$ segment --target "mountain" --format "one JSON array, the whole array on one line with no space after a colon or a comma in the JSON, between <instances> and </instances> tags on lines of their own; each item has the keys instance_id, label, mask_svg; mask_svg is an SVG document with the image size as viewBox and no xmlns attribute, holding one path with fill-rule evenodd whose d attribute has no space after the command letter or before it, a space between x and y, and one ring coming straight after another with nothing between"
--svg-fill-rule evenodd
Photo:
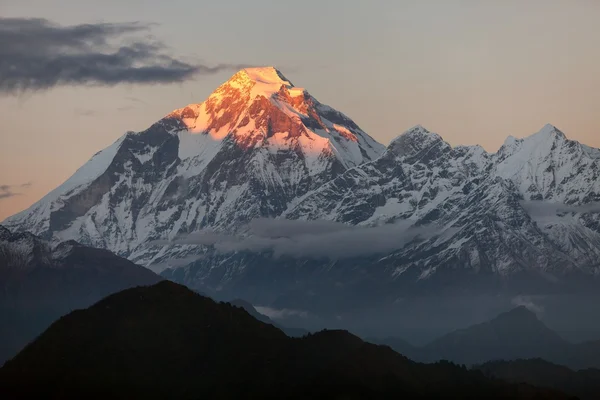
<instances>
[{"instance_id":1,"label":"mountain","mask_svg":"<svg viewBox=\"0 0 600 400\"><path fill-rule=\"evenodd\" d=\"M574 371L566 367L550 363L540 359L527 359L529 360L501 361L489 362L475 367L487 376L496 378L515 383L526 383L538 386L554 388L570 394L574 395L583 400L590 400L600 398L600 369L590 369Z\"/></svg>"},{"instance_id":2,"label":"mountain","mask_svg":"<svg viewBox=\"0 0 600 400\"><path fill-rule=\"evenodd\" d=\"M569 283L578 288L586 284L586 277L598 277L598 256L600 249L600 208L596 203L600 194L598 175L600 151L569 140L553 126L546 126L538 133L524 139L509 139L496 154L489 154L478 146L451 146L438 135L416 126L395 139L381 158L348 171L307 195L284 214L291 219L322 219L361 225L373 225L407 220L415 226L432 224L440 233L412 246L406 246L373 261L372 269L387 271L389 278L397 282L397 291L410 290L413 286L430 287L436 292L450 288L461 291L470 286L483 291L508 289L519 293L525 288L534 293L571 290Z\"/></svg>"},{"instance_id":3,"label":"mountain","mask_svg":"<svg viewBox=\"0 0 600 400\"><path fill-rule=\"evenodd\" d=\"M540 132L523 139L509 138L497 153L488 153L479 146L451 146L440 136L420 126L412 128L392 141L381 157L350 169L294 201L279 218L315 226L315 243L301 255L281 256L269 248L253 251L250 245L229 251L206 252L207 257L163 272L164 276L202 289L213 295L241 296L252 301L279 307L322 311L330 307L342 310L380 304L392 304L400 299L420 296L531 295L597 293L600 255L600 217L598 177L600 151L567 139L557 128L547 125ZM365 233L353 242L347 239L331 248L343 246L347 254L362 248L365 253L345 258L342 250L312 258L309 254L320 240L336 243L346 235L317 236L324 221ZM257 241L273 242L289 235L282 231L268 237L257 237ZM391 237L399 238L381 250L375 250ZM303 235L290 238L293 243L306 239ZM413 240L406 240L413 228Z\"/></svg>"},{"instance_id":4,"label":"mountain","mask_svg":"<svg viewBox=\"0 0 600 400\"><path fill-rule=\"evenodd\" d=\"M534 313L522 306L500 315L489 321L450 333L425 346L424 353L429 359L446 359L468 365L481 363L492 360L511 360L523 358L533 358L537 357L554 358L567 352L571 345L543 324Z\"/></svg>"},{"instance_id":5,"label":"mountain","mask_svg":"<svg viewBox=\"0 0 600 400\"><path fill-rule=\"evenodd\" d=\"M153 284L162 279L145 268L134 264L105 250L90 248L72 241L61 243L53 247L46 241L29 233L13 233L0 225L0 280L2 288L0 296L0 364L14 355L59 317L75 309L84 308L96 302L107 295L130 287Z\"/></svg>"},{"instance_id":6,"label":"mountain","mask_svg":"<svg viewBox=\"0 0 600 400\"><path fill-rule=\"evenodd\" d=\"M377 158L385 148L364 132L347 116L319 102L305 90L295 86L276 69L267 67L242 69L221 86L203 102L175 110L143 132L130 132L96 155L63 184L25 211L7 219L4 224L11 229L31 232L46 238L69 240L107 249L158 271L177 264L174 258L186 259L198 249L187 246L152 246L155 240L170 240L201 229L217 229L239 230L256 217L277 217L297 198L327 182L352 167Z\"/></svg>"},{"instance_id":7,"label":"mountain","mask_svg":"<svg viewBox=\"0 0 600 400\"><path fill-rule=\"evenodd\" d=\"M439 135L417 125L399 136L385 148L360 129L352 120L295 86L274 67L242 69L203 102L175 110L143 132L127 134L96 155L69 180L28 209L4 221L14 231L29 231L54 242L69 240L107 249L217 299L241 298L266 306L335 314L353 309L395 304L411 298L486 295L501 296L598 293L600 263L600 151L567 138L558 128L547 124L539 132L522 139L510 137L496 153L489 153L479 146L452 146Z\"/></svg>"},{"instance_id":8,"label":"mountain","mask_svg":"<svg viewBox=\"0 0 600 400\"><path fill-rule=\"evenodd\" d=\"M255 319L242 309L201 296L175 283L164 281L153 286L129 289L110 296L85 310L76 311L58 320L43 334L0 370L0 394L5 398L14 399L38 397L42 394L44 398L205 398L326 398L330 399L415 398L458 398L565 399L569 397L557 392L485 378L481 372L473 371L448 363L426 365L415 363L385 347L369 344L344 331L324 331L301 338L289 338L278 329Z\"/></svg>"},{"instance_id":9,"label":"mountain","mask_svg":"<svg viewBox=\"0 0 600 400\"><path fill-rule=\"evenodd\" d=\"M386 345L416 361L429 362L440 360L447 360L460 364L473 365L502 360L506 362L527 359L541 359L576 369L587 369L600 368L600 341L590 341L579 343L572 343L564 339L540 320L535 313L522 305L509 311L500 314L491 320L451 332L422 346L414 346L402 339L391 337L383 339L369 338L369 342Z\"/></svg>"}]
</instances>

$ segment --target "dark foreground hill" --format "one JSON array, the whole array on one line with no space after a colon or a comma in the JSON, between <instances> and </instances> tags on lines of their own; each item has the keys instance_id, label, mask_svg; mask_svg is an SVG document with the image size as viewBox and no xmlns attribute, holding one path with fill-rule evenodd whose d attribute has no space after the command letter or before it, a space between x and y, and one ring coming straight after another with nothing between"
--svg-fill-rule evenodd
<instances>
[{"instance_id":1,"label":"dark foreground hill","mask_svg":"<svg viewBox=\"0 0 600 400\"><path fill-rule=\"evenodd\" d=\"M485 377L482 373L448 363L426 364L415 363L396 353L388 347L369 344L344 331L325 331L300 338L290 338L274 326L258 321L241 308L224 303L217 303L173 282L163 281L153 286L130 289L110 296L86 310L75 311L57 321L43 334L0 370L0 399L59 398L159 398L182 399L256 398L331 399L426 398L567 399L562 393L520 384L509 384Z\"/></svg>"},{"instance_id":2,"label":"dark foreground hill","mask_svg":"<svg viewBox=\"0 0 600 400\"><path fill-rule=\"evenodd\" d=\"M86 308L110 294L129 288L142 285L152 285L163 279L146 268L137 265L106 250L91 248L72 241L61 243L55 246L37 236L27 233L13 233L0 225L0 367L6 359L17 354L23 347L46 329L53 321L75 309Z\"/></svg>"},{"instance_id":3,"label":"dark foreground hill","mask_svg":"<svg viewBox=\"0 0 600 400\"><path fill-rule=\"evenodd\" d=\"M527 360L503 361L489 362L476 367L483 372L486 376L499 378L511 382L519 383L524 382L537 386L552 387L577 396L584 400L587 399L591 400L600 398L600 369L586 369L577 371L539 359L529 359Z\"/></svg>"}]
</instances>

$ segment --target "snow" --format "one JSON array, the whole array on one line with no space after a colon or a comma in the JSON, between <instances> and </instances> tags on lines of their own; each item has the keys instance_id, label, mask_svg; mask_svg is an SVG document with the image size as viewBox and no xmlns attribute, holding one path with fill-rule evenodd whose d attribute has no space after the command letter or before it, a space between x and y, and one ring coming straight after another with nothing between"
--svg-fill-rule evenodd
<instances>
[{"instance_id":1,"label":"snow","mask_svg":"<svg viewBox=\"0 0 600 400\"><path fill-rule=\"evenodd\" d=\"M126 137L125 134L111 145L105 149L95 154L91 159L75 172L76 173L56 189L51 192L40 201L50 201L55 199L61 195L65 194L83 184L89 183L104 173L110 165L117 153L122 143Z\"/></svg>"},{"instance_id":2,"label":"snow","mask_svg":"<svg viewBox=\"0 0 600 400\"><path fill-rule=\"evenodd\" d=\"M600 159L600 151L568 140L563 133L548 123L537 133L523 139L515 139L507 140L502 148L494 156L496 161L493 175L501 177L512 181L527 200L541 197L546 200L567 203L579 203L590 192L600 193L600 185L594 171L598 168Z\"/></svg>"},{"instance_id":3,"label":"snow","mask_svg":"<svg viewBox=\"0 0 600 400\"><path fill-rule=\"evenodd\" d=\"M180 159L186 161L180 168L182 172L182 176L187 177L196 175L203 170L206 165L218 154L222 147L222 140L216 138L209 134L192 134L186 131L181 131L177 133L179 140L178 155Z\"/></svg>"},{"instance_id":4,"label":"snow","mask_svg":"<svg viewBox=\"0 0 600 400\"><path fill-rule=\"evenodd\" d=\"M260 95L270 98L280 90L281 86L284 86L288 88L294 88L294 85L285 78L278 70L273 67L259 67L255 68L248 68L244 69L247 79L254 83L250 96L251 100ZM298 92L303 92L304 90L300 88L296 88L294 93L298 96Z\"/></svg>"},{"instance_id":5,"label":"snow","mask_svg":"<svg viewBox=\"0 0 600 400\"><path fill-rule=\"evenodd\" d=\"M103 174L107 169L116 155L127 135L123 135L111 145L97 153L86 163L76 171L73 175L57 188L53 190L29 208L6 219L4 223L10 225L26 218L29 225L35 226L38 230L47 229L49 215L55 206L55 202L59 200L61 196L75 194L78 188L90 183Z\"/></svg>"},{"instance_id":6,"label":"snow","mask_svg":"<svg viewBox=\"0 0 600 400\"><path fill-rule=\"evenodd\" d=\"M594 173L600 165L600 150L569 142L560 131L548 124L536 134L524 139L509 137L497 154L489 154L479 146L458 146L453 148L438 135L418 125L406 131L389 145L392 157L379 158L386 149L352 123L344 123L347 117L328 106L319 103L303 89L295 87L273 67L243 69L208 98L216 104L213 115L207 111L207 102L189 105L168 115L181 119L184 128L170 133L179 139L177 166L150 182L139 176L132 163L127 163L117 183L84 215L69 222L70 226L54 234L60 238L80 240L112 250L144 263L193 256L194 246L169 246L149 250L149 242L161 238L171 241L181 232L202 228L244 230L244 224L256 217L281 217L346 221L367 225L398 219L417 221L425 217L436 218L446 235L432 248L448 260L463 249L474 267L489 256L485 250L477 250L472 242L484 241L496 234L513 235L537 245L548 239L535 236L526 224L530 222L509 197L530 199L541 192L544 198L554 202L579 201L589 194L600 193L600 181ZM13 219L34 230L47 227L50 212L62 206L64 199L91 183L107 169L122 145L124 136L94 157L62 185L31 208ZM566 218L553 216L544 221L534 219L553 241L575 243L569 249L579 261L586 256L577 245L579 237L600 242L600 235L581 225L581 217ZM287 132L272 132L258 123L268 107L251 116L249 110L257 96L264 96L296 126L300 135L293 137ZM254 144L243 157L236 158L227 152L236 141ZM440 265L428 258L419 266L422 280L430 277ZM146 146L142 153L132 153L140 162L146 163L163 148ZM390 274L400 275L408 269L401 258L391 258ZM219 103L231 93L243 102L233 112ZM507 274L514 266L514 259L498 258L497 271ZM181 191L165 199L165 190L174 183L181 184ZM219 116L227 118L231 118L218 128L209 128ZM347 170L341 177L331 171L338 162ZM224 161L216 170L207 171L207 165L216 159ZM481 187L485 189L469 204L469 193ZM489 219L487 212L495 218L492 227L478 223ZM277 96L283 86L294 100L293 105L287 96ZM304 123L315 111L320 118L312 124ZM133 214L133 202L141 198L145 201ZM244 116L249 116L248 124L238 127ZM586 254L600 253L600 245ZM130 190L119 199L124 187ZM227 85L240 91L227 91ZM524 226L514 227L513 220ZM262 202L266 196L273 203ZM460 228L460 234L451 233Z\"/></svg>"},{"instance_id":7,"label":"snow","mask_svg":"<svg viewBox=\"0 0 600 400\"><path fill-rule=\"evenodd\" d=\"M144 153L131 153L141 162L139 163L144 164L152 159L158 147L154 147L146 146L144 150Z\"/></svg>"},{"instance_id":8,"label":"snow","mask_svg":"<svg viewBox=\"0 0 600 400\"><path fill-rule=\"evenodd\" d=\"M401 201L397 198L391 198L387 199L385 205L377 207L371 217L363 222L362 224L369 225L367 224L375 223L379 221L395 217L395 216L403 214L412 210L413 208L408 201Z\"/></svg>"}]
</instances>

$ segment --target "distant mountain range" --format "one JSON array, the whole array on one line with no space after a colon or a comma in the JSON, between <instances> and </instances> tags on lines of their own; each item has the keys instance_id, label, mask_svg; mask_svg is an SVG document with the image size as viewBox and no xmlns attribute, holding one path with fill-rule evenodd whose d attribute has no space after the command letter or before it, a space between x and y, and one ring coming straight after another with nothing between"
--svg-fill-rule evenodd
<instances>
[{"instance_id":1,"label":"distant mountain range","mask_svg":"<svg viewBox=\"0 0 600 400\"><path fill-rule=\"evenodd\" d=\"M593 341L575 344L567 341L550 329L537 318L536 314L522 306L501 314L492 320L455 331L445 335L422 347L413 346L409 343L398 338L378 339L367 339L371 342L388 345L397 351L416 361L429 362L440 360L448 360L456 363L469 365L482 364L490 361L499 360L511 361L522 359L533 359L538 358L576 369L593 368L600 368L600 341Z\"/></svg>"},{"instance_id":2,"label":"distant mountain range","mask_svg":"<svg viewBox=\"0 0 600 400\"><path fill-rule=\"evenodd\" d=\"M401 298L431 295L597 293L600 269L600 151L567 138L559 129L547 124L539 132L522 140L510 136L496 153L489 153L479 146L451 146L439 136L418 125L398 137L385 147L375 141L347 116L317 101L306 90L296 87L274 67L242 69L203 102L175 110L141 133L130 132L96 155L63 184L28 209L4 221L11 231L28 231L54 242L72 240L109 250L218 299L242 298L257 304L314 311L343 310L394 303Z\"/></svg>"},{"instance_id":3,"label":"distant mountain range","mask_svg":"<svg viewBox=\"0 0 600 400\"><path fill-rule=\"evenodd\" d=\"M108 295L134 286L154 284L163 279L147 269L115 255L106 250L87 247L72 241L62 243L54 247L48 242L28 233L13 233L0 225L0 309L0 365L13 356L48 327L53 322L60 317L76 309L88 307Z\"/></svg>"},{"instance_id":4,"label":"distant mountain range","mask_svg":"<svg viewBox=\"0 0 600 400\"><path fill-rule=\"evenodd\" d=\"M226 303L217 303L175 283L164 281L152 286L129 289L110 296L85 310L75 311L61 318L31 344L0 369L0 397L8 399L52 398L70 399L81 398L164 398L175 399L208 398L347 399L409 398L565 399L570 397L550 389L538 389L525 384L509 384L450 363L424 364L415 363L386 347L369 344L344 331L325 331L299 338L290 338L274 326L258 321L243 309Z\"/></svg>"}]
</instances>

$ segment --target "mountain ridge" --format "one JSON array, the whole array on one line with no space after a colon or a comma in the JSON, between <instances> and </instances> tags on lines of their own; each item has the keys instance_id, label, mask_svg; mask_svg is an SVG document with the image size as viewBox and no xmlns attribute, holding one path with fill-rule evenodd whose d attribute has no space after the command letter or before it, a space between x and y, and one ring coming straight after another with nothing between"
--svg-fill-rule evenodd
<instances>
[{"instance_id":1,"label":"mountain ridge","mask_svg":"<svg viewBox=\"0 0 600 400\"><path fill-rule=\"evenodd\" d=\"M255 319L242 309L201 296L180 285L165 280L152 286L129 289L109 296L85 310L75 311L57 321L43 334L0 370L0 393L13 399L30 398L43 393L45 397L78 398L126 398L148 396L152 398L240 398L349 398L364 399L393 397L434 398L449 396L467 398L564 399L569 398L559 392L485 378L481 373L448 363L426 365L415 363L385 347L370 344L345 331L324 331L301 338L289 338L278 329Z\"/></svg>"},{"instance_id":2,"label":"mountain ridge","mask_svg":"<svg viewBox=\"0 0 600 400\"><path fill-rule=\"evenodd\" d=\"M553 125L545 125L538 133L522 139L508 139L496 153L489 153L479 146L452 146L440 136L418 125L401 134L385 149L342 113L320 103L305 90L295 86L275 68L242 69L203 102L177 109L141 133L128 133L92 159L65 184L28 210L6 220L11 230L30 230L49 239L72 240L107 249L212 295L253 300L260 295L287 308L284 299L301 299L312 286L340 296L339 303L352 303L350 290L373 293L380 301L393 302L399 293L441 293L467 290L539 294L596 288L600 269L600 151L570 140ZM428 233L407 238L402 231L395 247L348 260L333 256L325 259L277 258L277 264L287 266L275 273L274 252L261 248L253 254L245 247L227 252L218 250L206 236L231 235L236 242L252 236L251 223L263 219L337 223L340 230L397 224ZM253 289L239 294L240 287Z\"/></svg>"},{"instance_id":3,"label":"mountain ridge","mask_svg":"<svg viewBox=\"0 0 600 400\"><path fill-rule=\"evenodd\" d=\"M600 342L594 341L575 343L566 340L541 321L536 313L522 305L499 314L489 320L450 332L422 346L415 346L399 338L391 337L385 339L367 338L366 340L379 344L388 345L397 351L401 352L411 359L422 362L433 362L441 360L447 360L460 364L475 366L496 362L508 364L514 361L540 359L575 369L600 368Z\"/></svg>"},{"instance_id":4,"label":"mountain ridge","mask_svg":"<svg viewBox=\"0 0 600 400\"><path fill-rule=\"evenodd\" d=\"M93 249L72 241L52 245L46 241L30 233L12 233L7 229L0 225L0 280L3 289L0 293L0 318L3 322L0 326L0 364L15 354L38 335L57 318L73 310L89 306L107 295L133 286L153 284L163 279L147 269L115 255L104 249Z\"/></svg>"},{"instance_id":5,"label":"mountain ridge","mask_svg":"<svg viewBox=\"0 0 600 400\"><path fill-rule=\"evenodd\" d=\"M140 133L130 132L96 155L66 182L28 210L9 218L4 222L12 229L25 230L57 240L76 239L84 243L109 249L142 264L159 264L172 257L158 249L147 249L146 243L203 228L234 229L256 217L273 217L280 214L292 200L349 168L379 155L384 149L345 115L319 102L306 92L282 81L274 83L258 82L255 75L280 74L272 68L241 70L216 90L205 102L176 110ZM176 256L185 256L189 249L174 250ZM266 87L254 93L255 86Z\"/></svg>"}]
</instances>

